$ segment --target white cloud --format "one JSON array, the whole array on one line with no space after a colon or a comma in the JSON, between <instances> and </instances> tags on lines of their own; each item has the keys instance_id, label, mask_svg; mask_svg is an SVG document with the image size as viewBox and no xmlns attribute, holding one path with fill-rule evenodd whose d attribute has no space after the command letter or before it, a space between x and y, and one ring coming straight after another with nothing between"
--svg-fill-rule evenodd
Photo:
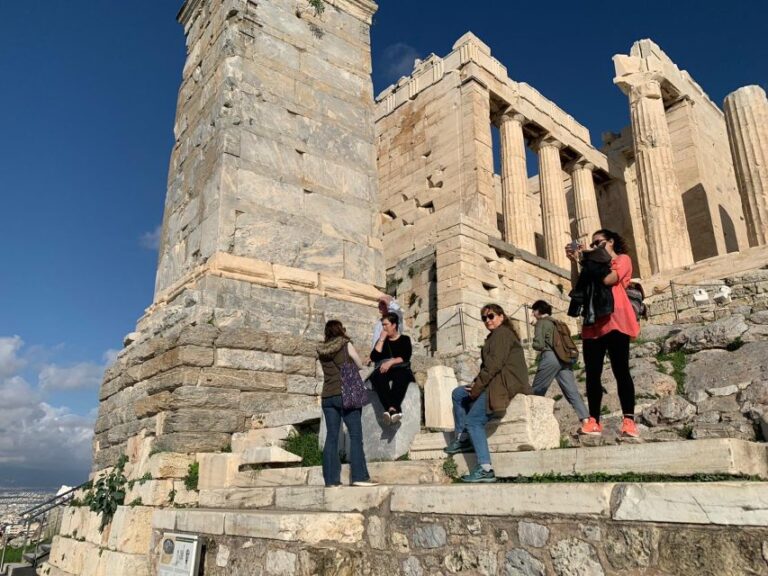
<instances>
[{"instance_id":1,"label":"white cloud","mask_svg":"<svg viewBox=\"0 0 768 576\"><path fill-rule=\"evenodd\" d=\"M139 241L140 245L145 248L151 250L158 250L160 244L162 229L162 225L158 225L154 230L145 232L140 236Z\"/></svg>"},{"instance_id":2,"label":"white cloud","mask_svg":"<svg viewBox=\"0 0 768 576\"><path fill-rule=\"evenodd\" d=\"M59 353L40 347L25 347L22 338L15 337L0 337L0 450L0 484L30 485L55 484L66 479L73 481L84 480L87 476L91 460L93 428L98 409L92 407L86 416L77 415L69 407L52 405L46 396L53 390L69 390L98 387L105 366L94 362L81 362L67 367L50 362L51 357ZM31 384L24 375L38 371L38 385ZM107 364L117 353L113 350L107 350L101 359ZM49 360L41 368L37 368L41 359Z\"/></svg>"},{"instance_id":3,"label":"white cloud","mask_svg":"<svg viewBox=\"0 0 768 576\"><path fill-rule=\"evenodd\" d=\"M104 361L104 368L108 367L113 364L116 360L120 350L114 349L107 349L102 356L102 360Z\"/></svg>"},{"instance_id":4,"label":"white cloud","mask_svg":"<svg viewBox=\"0 0 768 576\"><path fill-rule=\"evenodd\" d=\"M104 366L92 363L84 362L68 367L62 367L55 364L50 364L43 366L39 374L39 382L42 389L46 391L57 390L96 389L100 384L104 370Z\"/></svg>"},{"instance_id":5,"label":"white cloud","mask_svg":"<svg viewBox=\"0 0 768 576\"><path fill-rule=\"evenodd\" d=\"M18 352L23 345L22 339L18 336L0 337L0 379L6 378L18 372L25 364L24 360L18 357Z\"/></svg>"},{"instance_id":6,"label":"white cloud","mask_svg":"<svg viewBox=\"0 0 768 576\"><path fill-rule=\"evenodd\" d=\"M405 43L398 42L385 48L382 52L380 61L383 67L384 74L390 81L394 82L403 76L410 75L413 70L414 62L419 56L419 52L411 46Z\"/></svg>"}]
</instances>

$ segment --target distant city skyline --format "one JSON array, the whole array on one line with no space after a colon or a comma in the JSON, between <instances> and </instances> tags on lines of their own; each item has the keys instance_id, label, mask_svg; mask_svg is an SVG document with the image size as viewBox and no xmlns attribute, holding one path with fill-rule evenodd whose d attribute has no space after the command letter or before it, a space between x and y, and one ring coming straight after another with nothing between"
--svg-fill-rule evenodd
<instances>
[{"instance_id":1,"label":"distant city skyline","mask_svg":"<svg viewBox=\"0 0 768 576\"><path fill-rule=\"evenodd\" d=\"M84 482L89 470L92 433L102 372L122 347L122 340L151 303L177 95L185 53L183 32L175 20L180 0L138 0L131 2L6 2L0 22L0 72L5 81L0 97L4 131L0 144L0 227L5 269L0 284L0 485L54 486ZM372 31L374 92L378 93L411 71L414 59L447 54L455 40L470 30L486 43L514 80L527 82L591 130L592 143L599 148L601 132L618 131L629 123L627 99L613 84L612 54L627 53L635 40L651 37L682 69L686 69L719 106L729 92L747 84L768 85L768 47L763 38L768 7L753 0L714 6L687 1L670 4L654 1L633 5L596 1L578 6L563 2L508 5L482 0L471 3L420 0L418 13L407 0L382 0Z\"/></svg>"}]
</instances>

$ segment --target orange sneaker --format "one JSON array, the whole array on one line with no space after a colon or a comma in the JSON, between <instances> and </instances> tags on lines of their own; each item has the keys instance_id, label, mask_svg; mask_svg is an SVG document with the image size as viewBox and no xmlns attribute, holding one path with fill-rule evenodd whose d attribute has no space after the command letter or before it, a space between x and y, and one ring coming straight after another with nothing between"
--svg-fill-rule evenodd
<instances>
[{"instance_id":1,"label":"orange sneaker","mask_svg":"<svg viewBox=\"0 0 768 576\"><path fill-rule=\"evenodd\" d=\"M639 432L636 425L635 421L633 419L625 417L623 420L622 426L620 432L622 436L626 436L635 438L639 437Z\"/></svg>"},{"instance_id":2,"label":"orange sneaker","mask_svg":"<svg viewBox=\"0 0 768 576\"><path fill-rule=\"evenodd\" d=\"M599 435L603 433L603 428L601 424L597 422L595 418L590 417L586 423L579 429L579 434L590 435Z\"/></svg>"}]
</instances>

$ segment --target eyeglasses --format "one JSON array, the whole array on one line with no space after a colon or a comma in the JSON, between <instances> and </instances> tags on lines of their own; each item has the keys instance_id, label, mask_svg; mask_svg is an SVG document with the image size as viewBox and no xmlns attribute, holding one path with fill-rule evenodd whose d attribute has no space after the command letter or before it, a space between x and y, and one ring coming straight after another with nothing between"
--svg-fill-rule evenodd
<instances>
[{"instance_id":1,"label":"eyeglasses","mask_svg":"<svg viewBox=\"0 0 768 576\"><path fill-rule=\"evenodd\" d=\"M603 239L592 242L590 245L590 248L596 248L602 245L608 241L604 239Z\"/></svg>"},{"instance_id":2,"label":"eyeglasses","mask_svg":"<svg viewBox=\"0 0 768 576\"><path fill-rule=\"evenodd\" d=\"M489 320L494 320L496 316L495 314L491 312L486 315L481 315L481 318L482 322L485 322Z\"/></svg>"}]
</instances>

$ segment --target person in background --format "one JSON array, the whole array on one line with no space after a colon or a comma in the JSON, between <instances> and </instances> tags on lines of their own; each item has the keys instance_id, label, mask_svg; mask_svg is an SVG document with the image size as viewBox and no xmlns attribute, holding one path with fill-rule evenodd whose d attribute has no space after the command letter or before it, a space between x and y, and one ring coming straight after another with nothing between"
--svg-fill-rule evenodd
<instances>
[{"instance_id":1,"label":"person in background","mask_svg":"<svg viewBox=\"0 0 768 576\"><path fill-rule=\"evenodd\" d=\"M543 300L538 300L531 305L533 315L536 320L534 338L532 345L534 349L540 352L537 371L532 384L533 394L541 396L545 396L552 380L556 379L564 396L575 411L582 425L586 425L589 418L589 414L576 384L572 365L563 362L559 359L554 350L554 339L556 327L551 317L552 307L549 303Z\"/></svg>"},{"instance_id":2,"label":"person in background","mask_svg":"<svg viewBox=\"0 0 768 576\"><path fill-rule=\"evenodd\" d=\"M386 424L399 422L402 418L402 404L409 385L415 378L410 368L410 361L412 353L412 344L410 338L399 333L399 316L394 313L389 313L381 319L382 331L371 353L370 358L377 365L369 376L369 380L378 396L384 409L383 418Z\"/></svg>"},{"instance_id":3,"label":"person in background","mask_svg":"<svg viewBox=\"0 0 768 576\"><path fill-rule=\"evenodd\" d=\"M455 439L443 450L449 454L474 451L477 456L477 466L469 474L462 477L462 481L472 483L497 481L492 466L485 425L492 419L503 417L512 398L518 393L531 394L523 349L518 336L502 307L496 304L487 304L481 310L481 319L489 333L481 350L481 368L471 386L457 387L452 394L455 429Z\"/></svg>"},{"instance_id":4,"label":"person in background","mask_svg":"<svg viewBox=\"0 0 768 576\"><path fill-rule=\"evenodd\" d=\"M604 284L611 287L614 304L612 313L598 318L594 324L582 327L583 353L586 376L587 395L590 417L580 430L582 434L599 435L604 431L600 421L603 391L601 380L605 355L609 357L612 370L617 382L618 393L623 415L620 435L637 438L639 434L634 420L635 398L634 384L629 367L629 341L639 335L640 327L626 291L632 276L632 262L628 255L626 242L619 234L603 228L593 234L590 249L604 248L611 257L611 271L603 280ZM566 256L578 265L584 246L575 247L569 244L566 248Z\"/></svg>"},{"instance_id":5,"label":"person in background","mask_svg":"<svg viewBox=\"0 0 768 576\"><path fill-rule=\"evenodd\" d=\"M340 428L342 419L349 430L350 443L350 479L353 486L376 486L370 479L364 451L361 418L361 409L348 410L343 408L341 366L347 362L352 362L361 370L362 365L359 357L341 322L337 320L329 320L325 326L325 339L317 348L317 354L321 364L324 378L321 394L321 405L326 425L326 437L323 452L322 469L326 487L341 486L341 465L338 446Z\"/></svg>"},{"instance_id":6,"label":"person in background","mask_svg":"<svg viewBox=\"0 0 768 576\"><path fill-rule=\"evenodd\" d=\"M378 300L378 309L380 317L376 322L374 326L371 347L373 349L381 337L382 329L382 320L389 314L393 313L397 315L399 330L402 334L404 328L403 319L403 312L401 307L394 297L382 293Z\"/></svg>"}]
</instances>

